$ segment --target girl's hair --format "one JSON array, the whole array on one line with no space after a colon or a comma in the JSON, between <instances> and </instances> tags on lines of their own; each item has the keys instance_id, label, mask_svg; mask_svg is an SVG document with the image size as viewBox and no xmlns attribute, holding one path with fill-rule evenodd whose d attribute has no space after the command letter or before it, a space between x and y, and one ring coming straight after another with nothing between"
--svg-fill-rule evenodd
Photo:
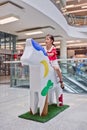
<instances>
[{"instance_id":1,"label":"girl's hair","mask_svg":"<svg viewBox=\"0 0 87 130\"><path fill-rule=\"evenodd\" d=\"M54 36L50 34L47 34L46 37L48 37L52 40L53 40L54 43Z\"/></svg>"},{"instance_id":2,"label":"girl's hair","mask_svg":"<svg viewBox=\"0 0 87 130\"><path fill-rule=\"evenodd\" d=\"M53 44L54 40L54 36L50 34L47 34L46 37L48 37L53 41L52 44L53 45L55 46L54 42Z\"/></svg>"}]
</instances>

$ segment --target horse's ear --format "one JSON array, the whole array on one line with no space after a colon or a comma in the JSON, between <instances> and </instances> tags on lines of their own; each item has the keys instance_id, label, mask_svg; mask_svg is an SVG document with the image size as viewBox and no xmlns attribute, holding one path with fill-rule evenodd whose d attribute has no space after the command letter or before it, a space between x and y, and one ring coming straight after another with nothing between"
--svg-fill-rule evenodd
<instances>
[{"instance_id":1,"label":"horse's ear","mask_svg":"<svg viewBox=\"0 0 87 130\"><path fill-rule=\"evenodd\" d=\"M33 39L30 38L28 39L26 39L26 44L27 46L31 46L32 45L31 40Z\"/></svg>"},{"instance_id":2,"label":"horse's ear","mask_svg":"<svg viewBox=\"0 0 87 130\"><path fill-rule=\"evenodd\" d=\"M42 50L41 49L41 45L39 45L39 43L32 39L31 38L32 45L34 48L35 49L38 51Z\"/></svg>"},{"instance_id":3,"label":"horse's ear","mask_svg":"<svg viewBox=\"0 0 87 130\"><path fill-rule=\"evenodd\" d=\"M32 39L31 38L32 45L34 48L35 49L38 51L42 51L45 56L47 56L47 54L44 49L39 43Z\"/></svg>"}]
</instances>

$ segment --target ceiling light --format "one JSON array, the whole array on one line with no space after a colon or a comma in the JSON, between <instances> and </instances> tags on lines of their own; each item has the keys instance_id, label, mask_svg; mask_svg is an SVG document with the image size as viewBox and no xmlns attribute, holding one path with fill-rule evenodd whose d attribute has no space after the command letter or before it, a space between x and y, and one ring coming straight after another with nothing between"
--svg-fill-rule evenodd
<instances>
[{"instance_id":1,"label":"ceiling light","mask_svg":"<svg viewBox=\"0 0 87 130\"><path fill-rule=\"evenodd\" d=\"M56 4L59 4L61 2L58 0L56 2Z\"/></svg>"},{"instance_id":2,"label":"ceiling light","mask_svg":"<svg viewBox=\"0 0 87 130\"><path fill-rule=\"evenodd\" d=\"M64 12L66 12L66 8L62 8L60 9Z\"/></svg>"},{"instance_id":3,"label":"ceiling light","mask_svg":"<svg viewBox=\"0 0 87 130\"><path fill-rule=\"evenodd\" d=\"M53 43L56 45L57 44L60 44L60 41L58 41ZM47 44L45 43L40 43L40 45L45 46Z\"/></svg>"},{"instance_id":4,"label":"ceiling light","mask_svg":"<svg viewBox=\"0 0 87 130\"><path fill-rule=\"evenodd\" d=\"M75 8L83 6L87 6L87 3L82 3L84 4L77 4L75 5L71 4L73 5L68 5L65 7L66 9L71 8Z\"/></svg>"},{"instance_id":5,"label":"ceiling light","mask_svg":"<svg viewBox=\"0 0 87 130\"><path fill-rule=\"evenodd\" d=\"M58 42L54 42L54 44L60 44L60 41L56 41Z\"/></svg>"},{"instance_id":6,"label":"ceiling light","mask_svg":"<svg viewBox=\"0 0 87 130\"><path fill-rule=\"evenodd\" d=\"M81 40L77 40L74 42L81 42Z\"/></svg>"},{"instance_id":7,"label":"ceiling light","mask_svg":"<svg viewBox=\"0 0 87 130\"><path fill-rule=\"evenodd\" d=\"M71 8L75 6L76 5L68 5L64 8Z\"/></svg>"},{"instance_id":8,"label":"ceiling light","mask_svg":"<svg viewBox=\"0 0 87 130\"><path fill-rule=\"evenodd\" d=\"M87 8L87 4L86 6L82 6L81 8Z\"/></svg>"},{"instance_id":9,"label":"ceiling light","mask_svg":"<svg viewBox=\"0 0 87 130\"><path fill-rule=\"evenodd\" d=\"M70 2L75 0L66 0L66 2Z\"/></svg>"},{"instance_id":10,"label":"ceiling light","mask_svg":"<svg viewBox=\"0 0 87 130\"><path fill-rule=\"evenodd\" d=\"M0 19L0 24L5 24L19 20L17 17L13 16L10 16Z\"/></svg>"},{"instance_id":11,"label":"ceiling light","mask_svg":"<svg viewBox=\"0 0 87 130\"><path fill-rule=\"evenodd\" d=\"M76 42L82 42L79 40L69 40L71 41L67 41L67 43L75 43L76 45Z\"/></svg>"},{"instance_id":12,"label":"ceiling light","mask_svg":"<svg viewBox=\"0 0 87 130\"><path fill-rule=\"evenodd\" d=\"M67 44L68 48L70 45L71 47L75 47L78 46L76 47L83 46L87 46L87 43L80 43L76 44L72 45L74 44Z\"/></svg>"},{"instance_id":13,"label":"ceiling light","mask_svg":"<svg viewBox=\"0 0 87 130\"><path fill-rule=\"evenodd\" d=\"M28 32L24 34L26 35L34 35L44 33L41 31L37 31L35 32Z\"/></svg>"},{"instance_id":14,"label":"ceiling light","mask_svg":"<svg viewBox=\"0 0 87 130\"><path fill-rule=\"evenodd\" d=\"M47 44L45 43L39 43L40 45L45 46Z\"/></svg>"},{"instance_id":15,"label":"ceiling light","mask_svg":"<svg viewBox=\"0 0 87 130\"><path fill-rule=\"evenodd\" d=\"M70 14L74 13L83 12L87 11L87 9L83 9L85 10L78 10L68 11L63 14Z\"/></svg>"},{"instance_id":16,"label":"ceiling light","mask_svg":"<svg viewBox=\"0 0 87 130\"><path fill-rule=\"evenodd\" d=\"M78 0L79 3L81 0Z\"/></svg>"},{"instance_id":17,"label":"ceiling light","mask_svg":"<svg viewBox=\"0 0 87 130\"><path fill-rule=\"evenodd\" d=\"M67 43L72 43L76 41L73 40L69 40L71 41L67 41Z\"/></svg>"}]
</instances>

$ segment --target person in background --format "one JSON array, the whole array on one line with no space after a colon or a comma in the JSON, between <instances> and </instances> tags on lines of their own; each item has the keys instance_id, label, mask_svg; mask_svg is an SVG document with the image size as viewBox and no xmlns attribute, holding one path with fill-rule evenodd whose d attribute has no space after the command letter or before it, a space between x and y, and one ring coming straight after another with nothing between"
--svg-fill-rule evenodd
<instances>
[{"instance_id":1,"label":"person in background","mask_svg":"<svg viewBox=\"0 0 87 130\"><path fill-rule=\"evenodd\" d=\"M54 42L54 37L52 35L48 34L49 35L46 35L45 41L46 45L46 49L49 60L52 66L56 72L59 78L59 81L61 85L61 88L64 89L64 85L62 75L61 70L58 63L57 58L57 54L55 45L53 44Z\"/></svg>"}]
</instances>

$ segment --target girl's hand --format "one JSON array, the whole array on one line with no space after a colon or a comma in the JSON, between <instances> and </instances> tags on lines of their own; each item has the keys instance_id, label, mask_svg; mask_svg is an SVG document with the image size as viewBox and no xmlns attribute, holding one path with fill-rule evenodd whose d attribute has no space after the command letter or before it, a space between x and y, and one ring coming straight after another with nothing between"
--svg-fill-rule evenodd
<instances>
[{"instance_id":1,"label":"girl's hand","mask_svg":"<svg viewBox=\"0 0 87 130\"><path fill-rule=\"evenodd\" d=\"M64 84L62 80L61 82L60 80L61 88L64 89Z\"/></svg>"},{"instance_id":2,"label":"girl's hand","mask_svg":"<svg viewBox=\"0 0 87 130\"><path fill-rule=\"evenodd\" d=\"M61 88L64 89L64 83L62 82L61 84Z\"/></svg>"}]
</instances>

